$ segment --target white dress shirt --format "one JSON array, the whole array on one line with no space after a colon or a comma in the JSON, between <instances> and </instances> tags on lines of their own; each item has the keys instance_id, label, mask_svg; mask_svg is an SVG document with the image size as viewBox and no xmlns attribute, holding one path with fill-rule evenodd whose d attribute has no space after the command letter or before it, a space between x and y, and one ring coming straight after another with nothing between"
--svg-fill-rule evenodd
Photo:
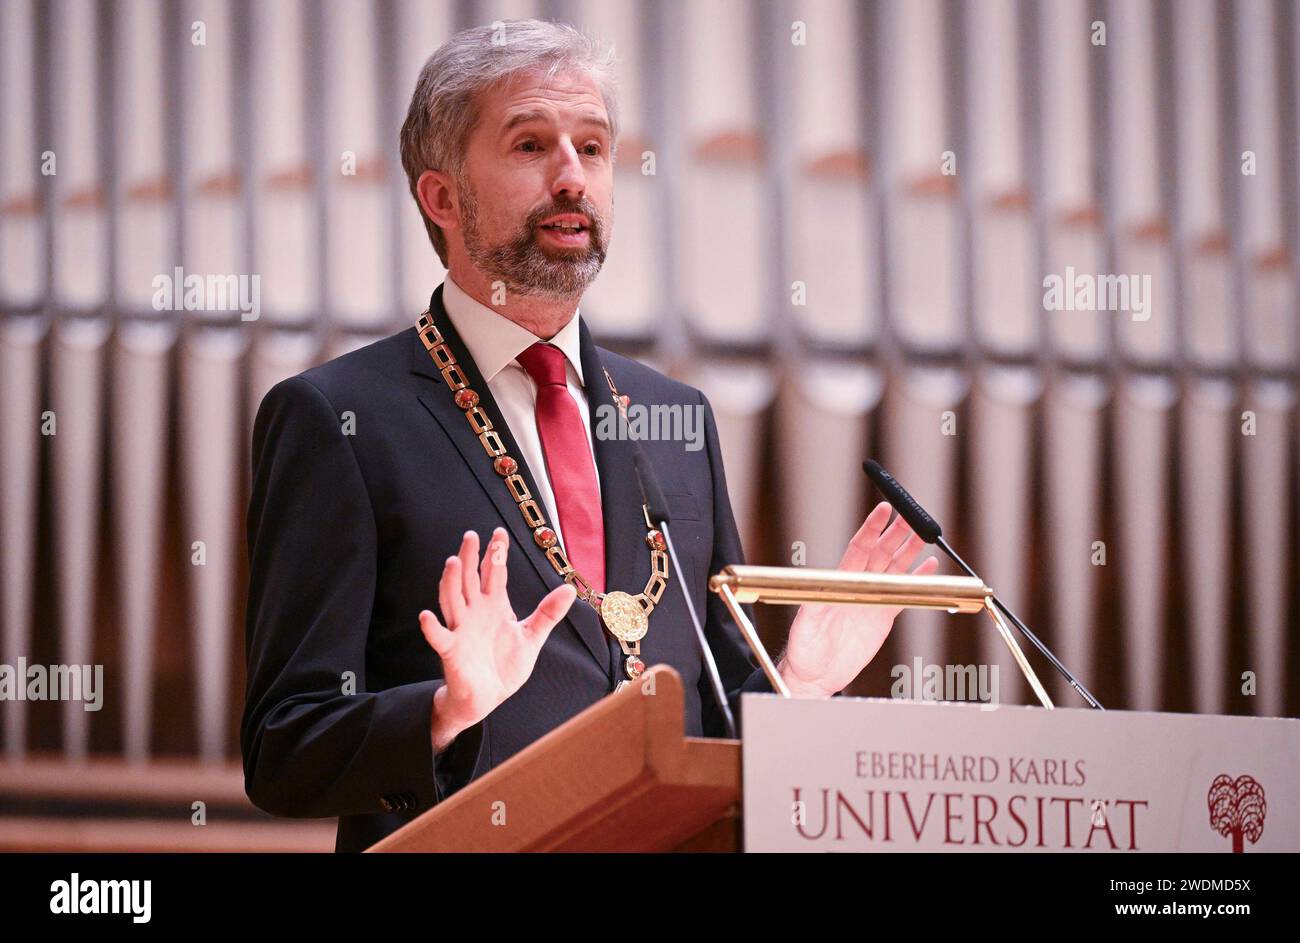
<instances>
[{"instance_id":1,"label":"white dress shirt","mask_svg":"<svg viewBox=\"0 0 1300 943\"><path fill-rule=\"evenodd\" d=\"M537 384L517 360L518 355L537 342L551 343L565 354L568 390L578 407L590 450L592 443L589 411L580 356L578 311L551 339L541 338L468 295L448 275L443 282L443 302L450 320L482 375L500 412L523 454L515 457L526 463L541 494L534 495L545 511L548 523L563 542L563 535L536 420ZM597 475L596 487L599 496L600 484ZM488 535L479 535L485 544Z\"/></svg>"}]
</instances>

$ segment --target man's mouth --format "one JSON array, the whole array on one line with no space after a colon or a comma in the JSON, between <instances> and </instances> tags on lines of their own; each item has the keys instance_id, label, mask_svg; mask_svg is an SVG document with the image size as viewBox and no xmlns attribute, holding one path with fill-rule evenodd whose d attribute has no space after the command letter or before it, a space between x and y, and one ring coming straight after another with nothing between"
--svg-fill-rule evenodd
<instances>
[{"instance_id":1,"label":"man's mouth","mask_svg":"<svg viewBox=\"0 0 1300 943\"><path fill-rule=\"evenodd\" d=\"M584 245L588 240L588 226L578 219L560 219L538 225L539 230L545 232L548 240L561 245L570 246Z\"/></svg>"}]
</instances>

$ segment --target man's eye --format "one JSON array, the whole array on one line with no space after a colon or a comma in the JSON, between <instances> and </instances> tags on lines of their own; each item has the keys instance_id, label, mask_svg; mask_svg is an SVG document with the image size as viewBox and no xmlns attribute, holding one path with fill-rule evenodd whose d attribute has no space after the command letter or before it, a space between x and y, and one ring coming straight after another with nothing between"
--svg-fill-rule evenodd
<instances>
[{"instance_id":1,"label":"man's eye","mask_svg":"<svg viewBox=\"0 0 1300 943\"><path fill-rule=\"evenodd\" d=\"M593 142L585 146L584 149L589 156L598 156L601 152L601 146L597 143Z\"/></svg>"},{"instance_id":2,"label":"man's eye","mask_svg":"<svg viewBox=\"0 0 1300 943\"><path fill-rule=\"evenodd\" d=\"M535 152L538 147L537 142L532 140L527 140L520 143L516 148L528 152Z\"/></svg>"}]
</instances>

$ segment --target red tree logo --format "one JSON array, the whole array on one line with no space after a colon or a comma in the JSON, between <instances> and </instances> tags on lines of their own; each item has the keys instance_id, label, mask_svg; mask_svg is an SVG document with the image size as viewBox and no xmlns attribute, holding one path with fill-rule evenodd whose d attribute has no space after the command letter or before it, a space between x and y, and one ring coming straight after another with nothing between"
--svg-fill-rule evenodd
<instances>
[{"instance_id":1,"label":"red tree logo","mask_svg":"<svg viewBox=\"0 0 1300 943\"><path fill-rule=\"evenodd\" d=\"M1256 844L1262 835L1267 809L1264 788L1250 775L1242 775L1234 780L1226 774L1221 774L1212 781L1207 797L1211 827L1224 837L1232 836L1234 853L1242 853L1244 849L1243 837Z\"/></svg>"}]
</instances>

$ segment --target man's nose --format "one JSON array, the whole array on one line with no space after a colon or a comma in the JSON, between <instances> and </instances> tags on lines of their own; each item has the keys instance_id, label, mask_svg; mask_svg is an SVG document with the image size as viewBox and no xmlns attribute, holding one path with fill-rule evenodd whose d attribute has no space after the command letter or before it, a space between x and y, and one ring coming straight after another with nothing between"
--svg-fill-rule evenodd
<instances>
[{"instance_id":1,"label":"man's nose","mask_svg":"<svg viewBox=\"0 0 1300 943\"><path fill-rule=\"evenodd\" d=\"M571 141L565 140L557 150L559 164L552 186L552 196L556 197L562 194L572 200L581 199L585 193L585 175L580 157Z\"/></svg>"}]
</instances>

